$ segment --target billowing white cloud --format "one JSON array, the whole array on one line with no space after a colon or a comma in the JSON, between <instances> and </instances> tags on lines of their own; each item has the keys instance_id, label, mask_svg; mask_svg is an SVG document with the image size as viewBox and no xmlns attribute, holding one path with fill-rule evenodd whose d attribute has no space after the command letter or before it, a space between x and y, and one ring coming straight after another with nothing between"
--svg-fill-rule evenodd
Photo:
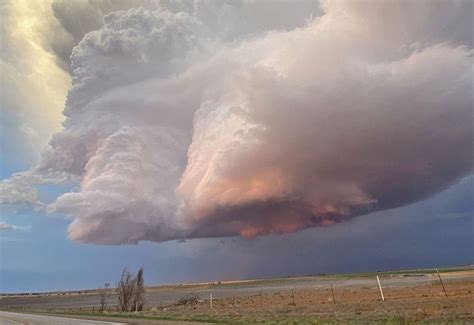
<instances>
[{"instance_id":1,"label":"billowing white cloud","mask_svg":"<svg viewBox=\"0 0 474 325\"><path fill-rule=\"evenodd\" d=\"M71 53L73 83L66 101L64 130L54 134L34 174L66 173L80 178L80 189L62 195L48 207L50 212L70 215L73 219L69 231L70 238L79 241L106 244L134 243L140 240L163 241L173 239L237 235L249 237L271 233L282 233L342 221L369 211L392 208L423 199L449 186L472 171L472 40L469 32L471 1L431 2L323 2L321 8L313 2L299 2L296 10L284 20L290 4L263 5L259 2L158 1L145 3L141 7L111 12L104 17L104 26L85 35Z\"/></svg>"},{"instance_id":2,"label":"billowing white cloud","mask_svg":"<svg viewBox=\"0 0 474 325\"><path fill-rule=\"evenodd\" d=\"M84 0L53 0L49 5L53 14L56 19L52 19L50 23L59 25L58 27L50 29L49 35L44 35L43 45L56 55L58 65L67 71L71 71L69 58L72 50L88 32L99 29L103 26L103 17L107 14L119 10L126 10L146 3L146 0L96 0L92 1Z\"/></svg>"},{"instance_id":3,"label":"billowing white cloud","mask_svg":"<svg viewBox=\"0 0 474 325\"><path fill-rule=\"evenodd\" d=\"M38 192L36 188L32 186L33 179L37 178L32 172L29 171L25 172L21 172L13 174L9 179L5 179L0 181L0 204L23 204L42 205L38 197Z\"/></svg>"},{"instance_id":4,"label":"billowing white cloud","mask_svg":"<svg viewBox=\"0 0 474 325\"><path fill-rule=\"evenodd\" d=\"M44 207L45 203L40 200L37 186L47 184L60 184L77 182L77 179L68 173L51 171L47 172L43 171L40 172L36 169L15 173L6 179L0 180L0 205L27 205L34 206L38 209Z\"/></svg>"}]
</instances>

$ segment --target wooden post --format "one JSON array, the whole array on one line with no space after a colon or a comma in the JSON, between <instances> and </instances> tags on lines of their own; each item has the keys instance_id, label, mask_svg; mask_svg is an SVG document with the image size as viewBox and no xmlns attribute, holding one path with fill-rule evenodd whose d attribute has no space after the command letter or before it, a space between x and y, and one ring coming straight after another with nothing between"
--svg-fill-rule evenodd
<instances>
[{"instance_id":1,"label":"wooden post","mask_svg":"<svg viewBox=\"0 0 474 325\"><path fill-rule=\"evenodd\" d=\"M378 274L376 277L377 277L378 284L382 300L383 301L385 300L384 297L381 285Z\"/></svg>"},{"instance_id":2,"label":"wooden post","mask_svg":"<svg viewBox=\"0 0 474 325\"><path fill-rule=\"evenodd\" d=\"M335 295L334 294L332 282L330 282L331 291L332 293L333 303L335 303Z\"/></svg>"},{"instance_id":3,"label":"wooden post","mask_svg":"<svg viewBox=\"0 0 474 325\"><path fill-rule=\"evenodd\" d=\"M292 290L292 299L293 305L296 305L295 300L295 293L293 287Z\"/></svg>"},{"instance_id":4,"label":"wooden post","mask_svg":"<svg viewBox=\"0 0 474 325\"><path fill-rule=\"evenodd\" d=\"M260 307L262 308L263 307L262 298L262 292L261 289L259 293Z\"/></svg>"},{"instance_id":5,"label":"wooden post","mask_svg":"<svg viewBox=\"0 0 474 325\"><path fill-rule=\"evenodd\" d=\"M209 300L210 304L210 309L213 309L213 299L212 292L210 292L210 296Z\"/></svg>"},{"instance_id":6,"label":"wooden post","mask_svg":"<svg viewBox=\"0 0 474 325\"><path fill-rule=\"evenodd\" d=\"M235 309L236 306L236 296L234 291L233 296L233 303Z\"/></svg>"},{"instance_id":7,"label":"wooden post","mask_svg":"<svg viewBox=\"0 0 474 325\"><path fill-rule=\"evenodd\" d=\"M436 268L436 270L438 277L443 289L445 296L448 297L445 287L440 276L440 274L438 268Z\"/></svg>"}]
</instances>

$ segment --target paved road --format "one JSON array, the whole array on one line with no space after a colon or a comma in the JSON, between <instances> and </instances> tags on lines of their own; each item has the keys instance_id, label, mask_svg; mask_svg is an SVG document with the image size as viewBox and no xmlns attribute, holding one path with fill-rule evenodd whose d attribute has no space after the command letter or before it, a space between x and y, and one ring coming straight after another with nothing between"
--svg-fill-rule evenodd
<instances>
[{"instance_id":1,"label":"paved road","mask_svg":"<svg viewBox=\"0 0 474 325\"><path fill-rule=\"evenodd\" d=\"M98 321L79 319L68 318L48 316L43 315L25 314L6 312L0 311L0 325L66 325L118 325L124 323L118 323Z\"/></svg>"},{"instance_id":2,"label":"paved road","mask_svg":"<svg viewBox=\"0 0 474 325\"><path fill-rule=\"evenodd\" d=\"M147 305L152 306L171 304L184 297L188 297L194 293L202 299L208 299L211 291L214 298L218 298L231 297L234 293L238 296L246 296L255 295L262 291L265 293L271 293L287 291L293 289L307 289L311 288L324 289L328 288L330 284L330 278L324 277L308 277L306 278L292 278L276 280L271 280L255 283L243 283L232 286L228 285L222 286L218 285L203 289L196 289L180 287L175 290L163 291L150 290L147 294ZM84 295L64 296L45 296L23 297L4 297L0 299L0 307L26 307L44 309L90 308L99 306L100 297L95 294L82 294ZM381 277L382 287L398 287L422 285L439 283L436 274L430 275L410 276L406 277L399 275L391 277L387 276ZM333 278L331 281L336 291L339 288L348 288L367 287L377 289L377 282L375 277L362 277L358 278ZM464 275L445 273L442 274L443 280L447 283L453 281L470 280L474 280L474 271ZM108 297L108 305L111 306L115 304L117 300L116 294Z\"/></svg>"}]
</instances>

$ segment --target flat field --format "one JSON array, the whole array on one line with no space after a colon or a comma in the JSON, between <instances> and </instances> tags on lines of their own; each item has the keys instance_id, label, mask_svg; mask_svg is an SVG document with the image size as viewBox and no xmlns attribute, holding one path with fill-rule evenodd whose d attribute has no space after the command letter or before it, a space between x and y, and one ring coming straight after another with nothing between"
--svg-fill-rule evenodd
<instances>
[{"instance_id":1,"label":"flat field","mask_svg":"<svg viewBox=\"0 0 474 325\"><path fill-rule=\"evenodd\" d=\"M409 323L413 322L474 324L474 269L468 267L464 268L441 270L441 275L446 291L446 295L436 273L431 270L422 270L378 273L382 285L385 301L382 301L375 273L326 276L318 276L211 283L206 283L169 286L156 286L147 288L147 310L137 313L116 313L116 295L111 292L108 312L101 314L97 313L99 297L93 289L87 292L49 293L32 296L3 296L0 300L0 308L26 312L40 312L81 315L86 318L120 320L133 324L147 324L154 319L183 320L247 324L260 323L282 324L345 323ZM210 292L213 296L212 309L209 300Z\"/></svg>"}]
</instances>

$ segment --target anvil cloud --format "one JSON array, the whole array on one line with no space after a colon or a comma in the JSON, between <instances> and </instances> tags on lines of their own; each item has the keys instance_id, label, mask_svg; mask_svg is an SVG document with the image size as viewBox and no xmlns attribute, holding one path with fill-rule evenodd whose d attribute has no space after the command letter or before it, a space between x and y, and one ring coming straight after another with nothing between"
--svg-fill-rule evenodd
<instances>
[{"instance_id":1,"label":"anvil cloud","mask_svg":"<svg viewBox=\"0 0 474 325\"><path fill-rule=\"evenodd\" d=\"M270 11L260 2L173 2L162 1L106 14L103 27L86 34L71 52L72 83L64 111L64 129L54 135L35 170L36 174L66 173L81 180L77 191L63 194L47 207L49 212L70 215L69 237L76 241L106 244L136 243L141 240L162 241L186 238L240 235L246 237L287 232L340 222L371 211L389 209L421 200L448 187L472 171L472 76L473 50L471 27L472 1L418 1L414 2L334 1L322 2L320 7L309 2L301 2L288 19L283 20L291 4L276 4Z\"/></svg>"}]
</instances>

